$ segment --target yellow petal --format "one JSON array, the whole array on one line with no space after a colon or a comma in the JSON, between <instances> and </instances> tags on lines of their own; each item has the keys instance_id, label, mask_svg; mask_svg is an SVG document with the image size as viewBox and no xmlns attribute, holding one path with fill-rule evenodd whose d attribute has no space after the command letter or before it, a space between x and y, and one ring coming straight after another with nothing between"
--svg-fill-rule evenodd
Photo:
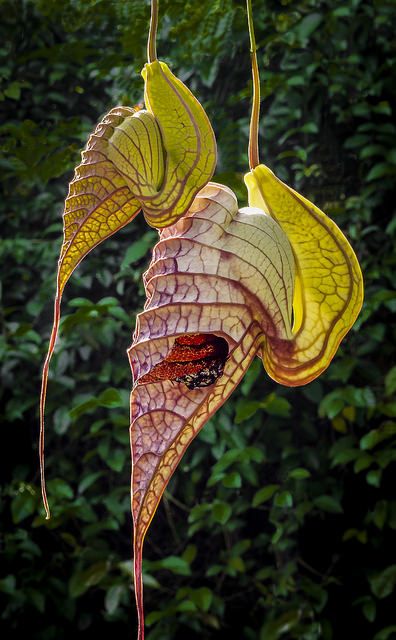
<instances>
[{"instance_id":1,"label":"yellow petal","mask_svg":"<svg viewBox=\"0 0 396 640\"><path fill-rule=\"evenodd\" d=\"M146 65L142 73L145 80L145 99L149 111L126 107L117 107L110 111L97 126L83 153L83 161L76 169L65 204L64 219L64 239L59 263L58 294L61 295L65 285L73 270L91 249L131 221L141 207L149 224L159 228L170 225L186 212L196 194L211 178L216 164L216 144L213 131L204 109L185 85L172 74L166 64L157 61Z\"/></svg>"},{"instance_id":2,"label":"yellow petal","mask_svg":"<svg viewBox=\"0 0 396 640\"><path fill-rule=\"evenodd\" d=\"M170 225L186 212L198 192L212 177L216 163L216 144L213 131L206 113L199 102L188 89L169 69L165 63L157 61L145 65L142 74L145 81L145 101L147 109L154 115L160 129L166 156L166 163L164 179L160 193L145 204L143 210L148 223L157 228L162 228Z\"/></svg>"},{"instance_id":3,"label":"yellow petal","mask_svg":"<svg viewBox=\"0 0 396 640\"><path fill-rule=\"evenodd\" d=\"M99 127L95 133L95 150L101 151L120 173L136 198L144 205L144 201L157 195L163 181L165 161L160 131L155 117L149 112L145 110L135 110L117 107L106 116L102 125L103 131L98 131ZM122 113L124 117L120 117Z\"/></svg>"},{"instance_id":4,"label":"yellow petal","mask_svg":"<svg viewBox=\"0 0 396 640\"><path fill-rule=\"evenodd\" d=\"M363 281L360 267L354 251L337 225L312 203L282 182L265 165L260 165L245 176L250 205L260 207L279 223L291 243L296 263L296 283L293 303L294 321L292 343L269 340L262 350L264 366L271 377L280 383L291 386L306 384L318 376L328 367L342 339L355 322L363 301Z\"/></svg>"}]
</instances>

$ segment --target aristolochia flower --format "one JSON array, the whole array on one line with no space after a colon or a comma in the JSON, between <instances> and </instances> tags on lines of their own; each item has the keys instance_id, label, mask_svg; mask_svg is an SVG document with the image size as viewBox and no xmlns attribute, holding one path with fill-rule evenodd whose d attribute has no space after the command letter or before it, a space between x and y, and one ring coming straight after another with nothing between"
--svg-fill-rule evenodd
<instances>
[{"instance_id":1,"label":"aristolochia flower","mask_svg":"<svg viewBox=\"0 0 396 640\"><path fill-rule=\"evenodd\" d=\"M147 300L144 311L138 316L134 338L129 354L134 381L131 399L132 507L134 521L135 587L141 623L143 619L141 564L143 540L166 485L189 444L209 418L226 400L238 384L255 356L261 357L267 373L280 383L292 386L309 383L328 366L342 338L354 322L362 304L362 277L356 256L342 232L321 210L276 178L267 167L260 165L245 177L251 206L239 210L235 194L225 186L210 182L198 195L186 215L173 225L162 230L149 267L144 277Z\"/></svg>"},{"instance_id":2,"label":"aristolochia flower","mask_svg":"<svg viewBox=\"0 0 396 640\"><path fill-rule=\"evenodd\" d=\"M66 284L75 268L93 248L127 224L142 210L146 220L152 227L161 228L178 220L188 209L197 193L212 177L216 162L216 144L213 131L204 109L185 85L171 73L167 65L155 59L144 66L142 74L145 81L145 99L146 109L119 107L112 109L97 126L82 154L82 162L76 169L65 203L64 216L64 237L58 264L57 289L54 306L54 322L47 357L44 365L40 406L41 424L40 446L43 498L48 517L49 511L45 493L43 460L44 412L49 365L55 345L59 327L61 298Z\"/></svg>"}]
</instances>

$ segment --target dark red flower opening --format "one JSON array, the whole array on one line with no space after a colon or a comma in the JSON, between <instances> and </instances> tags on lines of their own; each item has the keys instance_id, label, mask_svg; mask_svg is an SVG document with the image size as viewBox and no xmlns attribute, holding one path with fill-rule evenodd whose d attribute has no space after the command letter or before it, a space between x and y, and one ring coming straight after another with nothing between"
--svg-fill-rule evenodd
<instances>
[{"instance_id":1,"label":"dark red flower opening","mask_svg":"<svg viewBox=\"0 0 396 640\"><path fill-rule=\"evenodd\" d=\"M183 383L190 389L209 386L214 383L223 373L224 367L229 351L228 344L226 340L213 334L202 334L198 333L180 336L176 338L174 344L165 359L156 365L146 374L139 379L138 384L145 384L165 380L170 380Z\"/></svg>"}]
</instances>

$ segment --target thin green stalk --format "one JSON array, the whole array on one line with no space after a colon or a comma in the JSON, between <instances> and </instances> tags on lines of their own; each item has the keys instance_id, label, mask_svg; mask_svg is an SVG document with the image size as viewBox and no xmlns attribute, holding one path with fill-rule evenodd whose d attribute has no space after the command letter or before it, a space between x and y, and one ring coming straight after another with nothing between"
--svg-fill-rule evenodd
<instances>
[{"instance_id":1,"label":"thin green stalk","mask_svg":"<svg viewBox=\"0 0 396 640\"><path fill-rule=\"evenodd\" d=\"M258 143L259 125L260 103L260 83L257 59L257 51L254 30L252 6L251 0L247 0L247 12L249 32L252 73L253 87L253 95L249 137L249 148L248 152L249 158L249 165L251 170L258 166L259 162L259 152Z\"/></svg>"},{"instance_id":2,"label":"thin green stalk","mask_svg":"<svg viewBox=\"0 0 396 640\"><path fill-rule=\"evenodd\" d=\"M156 44L156 40L158 21L158 0L151 0L151 16L149 32L147 47L147 54L148 62L151 63L157 60Z\"/></svg>"}]
</instances>

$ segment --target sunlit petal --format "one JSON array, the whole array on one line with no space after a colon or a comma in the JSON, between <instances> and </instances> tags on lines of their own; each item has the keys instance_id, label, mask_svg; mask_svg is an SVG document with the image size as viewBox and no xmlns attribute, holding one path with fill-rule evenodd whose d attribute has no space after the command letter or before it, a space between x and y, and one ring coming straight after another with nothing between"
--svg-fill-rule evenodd
<instances>
[{"instance_id":1,"label":"sunlit petal","mask_svg":"<svg viewBox=\"0 0 396 640\"><path fill-rule=\"evenodd\" d=\"M334 222L312 203L282 182L265 165L260 165L244 177L249 193L249 204L262 208L279 223L291 243L296 265L296 283L293 304L294 317L293 342L286 343L269 340L263 347L263 361L268 374L282 384L293 386L309 383L328 367L342 339L354 323L362 305L363 297L363 279L357 258L345 236Z\"/></svg>"}]
</instances>

